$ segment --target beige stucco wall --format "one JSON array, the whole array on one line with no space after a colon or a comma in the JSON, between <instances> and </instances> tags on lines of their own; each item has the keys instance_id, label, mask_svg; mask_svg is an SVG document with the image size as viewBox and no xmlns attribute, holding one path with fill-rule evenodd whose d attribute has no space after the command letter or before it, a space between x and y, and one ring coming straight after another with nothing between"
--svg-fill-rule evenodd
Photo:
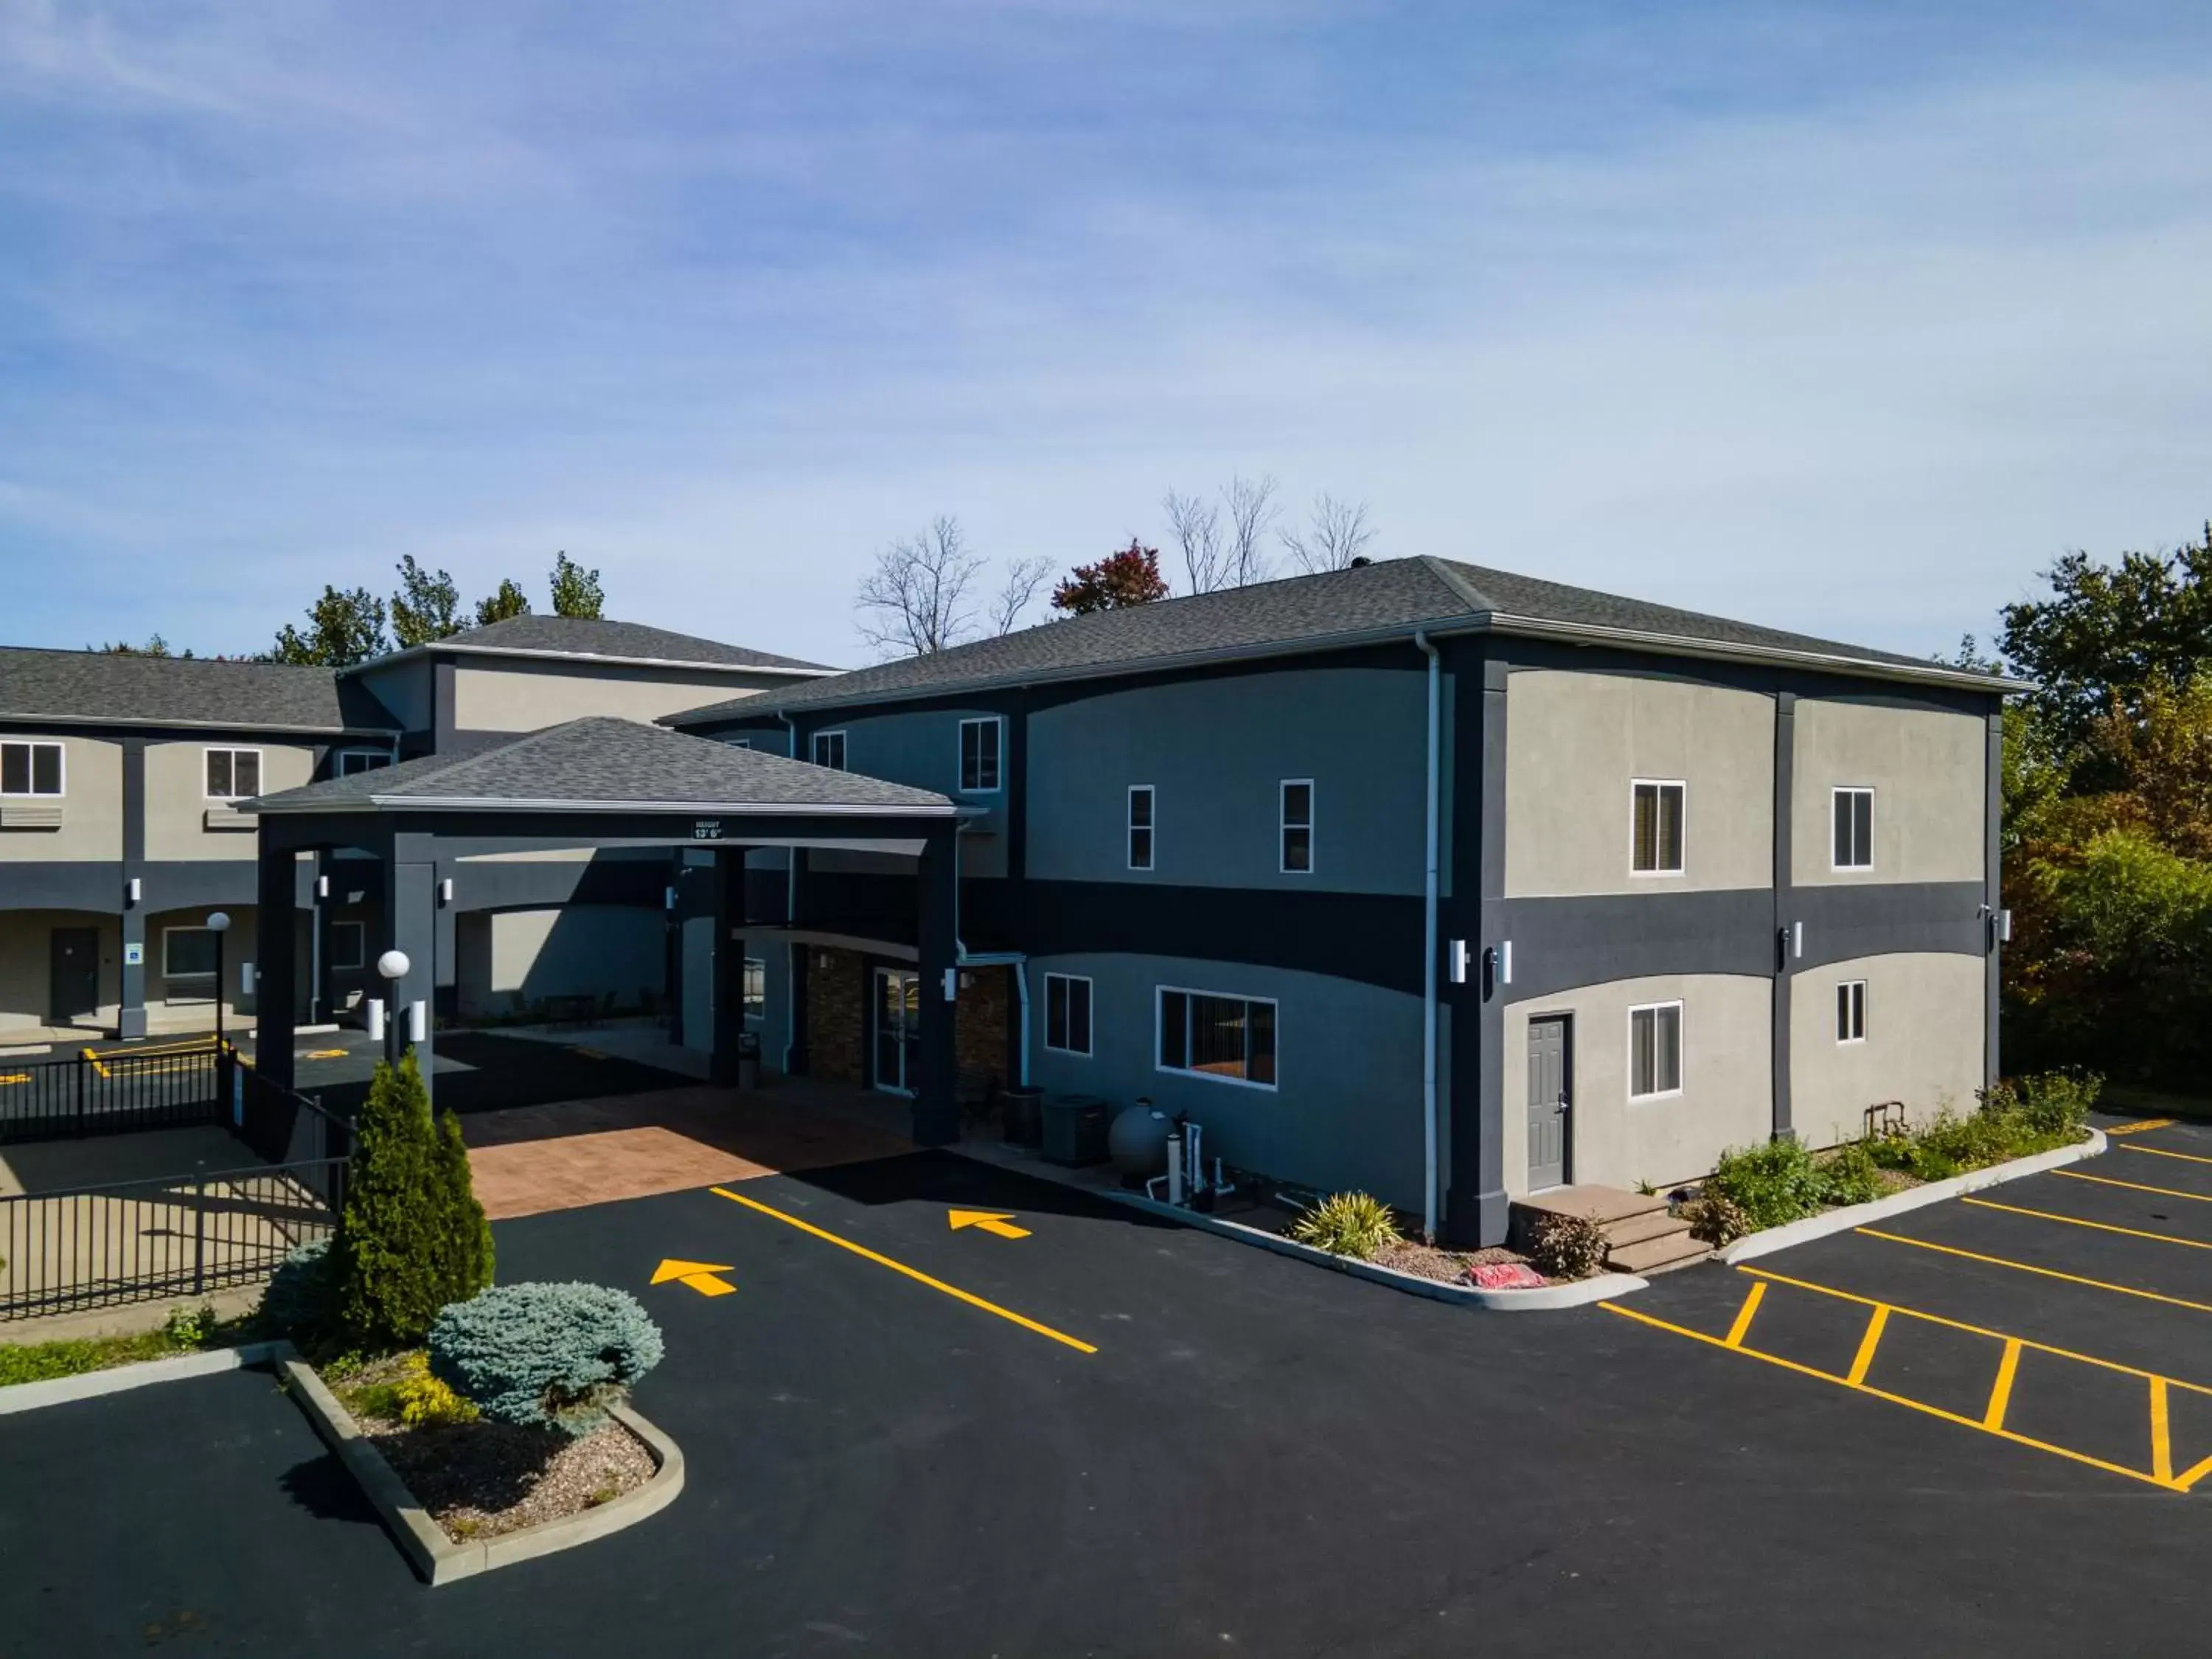
<instances>
[{"instance_id":1,"label":"beige stucco wall","mask_svg":"<svg viewBox=\"0 0 2212 1659\"><path fill-rule=\"evenodd\" d=\"M1793 881L1800 884L1979 881L1984 877L1987 723L1979 715L1899 708L1819 699L1802 699L1796 704L1792 837ZM1832 790L1844 786L1871 786L1875 793L1873 824L1874 859L1872 869L1837 871L1832 868Z\"/></svg>"},{"instance_id":2,"label":"beige stucco wall","mask_svg":"<svg viewBox=\"0 0 2212 1659\"><path fill-rule=\"evenodd\" d=\"M665 981L665 920L660 911L640 907L588 904L507 911L465 913L457 918L456 951L457 996L463 1012L472 1017L511 1013L551 995L614 993L621 1006L636 1006L644 993L659 993Z\"/></svg>"},{"instance_id":3,"label":"beige stucco wall","mask_svg":"<svg viewBox=\"0 0 2212 1659\"><path fill-rule=\"evenodd\" d=\"M9 738L62 742L64 748L63 797L9 797L9 805L31 807L61 806L63 821L58 829L0 829L0 861L115 861L123 856L122 749L118 744L64 732L9 732Z\"/></svg>"},{"instance_id":4,"label":"beige stucco wall","mask_svg":"<svg viewBox=\"0 0 2212 1659\"><path fill-rule=\"evenodd\" d=\"M213 744L197 740L149 744L146 752L146 856L151 860L252 860L257 854L252 815L243 828L211 830L204 827L207 811L225 804L207 799L205 749L212 747L259 749L262 756L262 793L301 787L313 780L315 751L310 747L261 743Z\"/></svg>"},{"instance_id":5,"label":"beige stucco wall","mask_svg":"<svg viewBox=\"0 0 2212 1659\"><path fill-rule=\"evenodd\" d=\"M1504 1180L1509 1195L1527 1193L1527 1035L1529 1018L1560 1012L1572 1014L1570 1181L1632 1188L1641 1180L1664 1186L1709 1172L1723 1149L1765 1142L1772 1128L1771 981L1763 977L1729 975L1661 975L1592 985L1509 1005L1504 1011ZM1683 1091L1677 1096L1632 1103L1628 1098L1629 1010L1634 1006L1680 1000L1683 1004Z\"/></svg>"},{"instance_id":6,"label":"beige stucco wall","mask_svg":"<svg viewBox=\"0 0 2212 1659\"><path fill-rule=\"evenodd\" d=\"M82 912L42 910L0 911L0 1036L46 1025L49 1009L52 932L55 927L99 927L101 935L99 1010L87 1019L94 1024L112 1025L120 996L120 925L118 917Z\"/></svg>"},{"instance_id":7,"label":"beige stucco wall","mask_svg":"<svg viewBox=\"0 0 2212 1659\"><path fill-rule=\"evenodd\" d=\"M1790 1014L1792 1121L1802 1139L1817 1146L1855 1138L1863 1133L1866 1107L1900 1100L1916 1121L1946 1105L1961 1112L1972 1110L1982 1080L1985 1016L1984 962L1978 957L1938 953L1902 953L1863 957L1794 975ZM1836 986L1855 979L1867 981L1863 1042L1843 1044L1835 1040Z\"/></svg>"},{"instance_id":8,"label":"beige stucco wall","mask_svg":"<svg viewBox=\"0 0 2212 1659\"><path fill-rule=\"evenodd\" d=\"M1765 887L1771 884L1774 708L1771 697L1738 689L1565 671L1517 671L1508 677L1505 893L1510 897ZM1640 779L1685 782L1684 873L1667 876L1632 874L1632 781Z\"/></svg>"},{"instance_id":9,"label":"beige stucco wall","mask_svg":"<svg viewBox=\"0 0 2212 1659\"><path fill-rule=\"evenodd\" d=\"M255 1007L253 1000L241 995L240 963L258 961L257 907L250 905L208 906L149 914L145 926L146 957L143 993L149 1024L159 1029L167 1016L176 1016L189 1023L213 1023L213 982L205 979L171 981L163 975L164 934L168 928L203 926L210 912L220 908L230 915L233 923L224 940L222 992L227 1023ZM300 958L300 973L307 973L307 958Z\"/></svg>"},{"instance_id":10,"label":"beige stucco wall","mask_svg":"<svg viewBox=\"0 0 2212 1659\"><path fill-rule=\"evenodd\" d=\"M557 665L526 666L517 664L494 669L457 665L453 677L453 724L460 730L517 732L534 730L583 716L610 715L648 721L670 714L752 694L763 688L738 675L686 674L680 671Z\"/></svg>"}]
</instances>

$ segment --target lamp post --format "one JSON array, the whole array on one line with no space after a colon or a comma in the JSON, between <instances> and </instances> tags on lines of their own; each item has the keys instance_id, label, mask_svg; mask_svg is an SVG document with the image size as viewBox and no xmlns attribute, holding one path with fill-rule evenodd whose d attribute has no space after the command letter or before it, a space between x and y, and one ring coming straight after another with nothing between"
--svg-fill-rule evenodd
<instances>
[{"instance_id":1,"label":"lamp post","mask_svg":"<svg viewBox=\"0 0 2212 1659\"><path fill-rule=\"evenodd\" d=\"M377 972L387 982L386 1034L387 1062L396 1068L400 1060L403 1046L401 1030L402 1013L398 999L398 983L408 972L411 964L409 957L403 951L395 949L381 953L376 963Z\"/></svg>"},{"instance_id":2,"label":"lamp post","mask_svg":"<svg viewBox=\"0 0 2212 1659\"><path fill-rule=\"evenodd\" d=\"M224 1048L223 1002L226 983L224 977L224 940L231 924L231 917L226 912L217 911L208 915L205 925L214 933L216 944L214 996L215 1006L215 1036L216 1051L221 1054Z\"/></svg>"}]
</instances>

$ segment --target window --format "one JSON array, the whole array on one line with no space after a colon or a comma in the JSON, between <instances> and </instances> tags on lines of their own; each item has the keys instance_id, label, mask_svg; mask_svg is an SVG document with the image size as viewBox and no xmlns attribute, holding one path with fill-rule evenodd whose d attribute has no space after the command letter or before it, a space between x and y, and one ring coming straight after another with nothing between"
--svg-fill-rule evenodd
<instances>
[{"instance_id":1,"label":"window","mask_svg":"<svg viewBox=\"0 0 2212 1659\"><path fill-rule=\"evenodd\" d=\"M1273 1089L1277 1083L1276 1051L1277 1005L1274 1001L1162 988L1158 991L1158 1068Z\"/></svg>"},{"instance_id":2,"label":"window","mask_svg":"<svg viewBox=\"0 0 2212 1659\"><path fill-rule=\"evenodd\" d=\"M1632 872L1641 874L1680 874L1683 872L1686 786L1682 781L1632 781Z\"/></svg>"},{"instance_id":3,"label":"window","mask_svg":"<svg viewBox=\"0 0 2212 1659\"><path fill-rule=\"evenodd\" d=\"M335 775L342 777L386 768L392 764L391 757L387 751L360 750L341 750L337 755Z\"/></svg>"},{"instance_id":4,"label":"window","mask_svg":"<svg viewBox=\"0 0 2212 1659\"><path fill-rule=\"evenodd\" d=\"M1840 982L1837 988L1836 1018L1836 1039L1838 1043L1859 1042L1864 1041L1866 981Z\"/></svg>"},{"instance_id":5,"label":"window","mask_svg":"<svg viewBox=\"0 0 2212 1659\"><path fill-rule=\"evenodd\" d=\"M0 796L61 796L64 792L64 745L58 742L9 741L0 744Z\"/></svg>"},{"instance_id":6,"label":"window","mask_svg":"<svg viewBox=\"0 0 2212 1659\"><path fill-rule=\"evenodd\" d=\"M960 766L960 790L964 793L994 793L1000 787L1001 721L996 717L961 720L959 726Z\"/></svg>"},{"instance_id":7,"label":"window","mask_svg":"<svg viewBox=\"0 0 2212 1659\"><path fill-rule=\"evenodd\" d=\"M1680 1093L1682 1087L1682 1004L1679 1001L1630 1009L1630 1097L1633 1099L1655 1098Z\"/></svg>"},{"instance_id":8,"label":"window","mask_svg":"<svg viewBox=\"0 0 2212 1659\"><path fill-rule=\"evenodd\" d=\"M731 736L720 739L725 745L736 749L750 750L753 746L752 738L747 736Z\"/></svg>"},{"instance_id":9,"label":"window","mask_svg":"<svg viewBox=\"0 0 2212 1659\"><path fill-rule=\"evenodd\" d=\"M1150 871L1154 867L1154 790L1152 785L1130 786L1127 793L1127 862L1129 869Z\"/></svg>"},{"instance_id":10,"label":"window","mask_svg":"<svg viewBox=\"0 0 2212 1659\"><path fill-rule=\"evenodd\" d=\"M261 750L253 749L208 748L204 752L207 798L218 800L250 799L261 793Z\"/></svg>"},{"instance_id":11,"label":"window","mask_svg":"<svg viewBox=\"0 0 2212 1659\"><path fill-rule=\"evenodd\" d=\"M1085 1055L1092 1054L1091 1027L1092 981L1090 978L1048 973L1045 976L1046 1030L1045 1045L1048 1049Z\"/></svg>"},{"instance_id":12,"label":"window","mask_svg":"<svg viewBox=\"0 0 2212 1659\"><path fill-rule=\"evenodd\" d=\"M1870 787L1838 787L1832 791L1832 867L1836 869L1871 869L1874 861L1871 838L1874 792Z\"/></svg>"},{"instance_id":13,"label":"window","mask_svg":"<svg viewBox=\"0 0 2212 1659\"><path fill-rule=\"evenodd\" d=\"M365 924L358 921L332 922L330 935L331 968L337 970L359 970L365 966Z\"/></svg>"},{"instance_id":14,"label":"window","mask_svg":"<svg viewBox=\"0 0 2212 1659\"><path fill-rule=\"evenodd\" d=\"M746 957L743 964L743 1011L745 1017L750 1018L764 1018L766 1012L766 963L764 959Z\"/></svg>"},{"instance_id":15,"label":"window","mask_svg":"<svg viewBox=\"0 0 2212 1659\"><path fill-rule=\"evenodd\" d=\"M167 979L214 979L216 973L217 934L205 927L171 927L163 932L162 974Z\"/></svg>"},{"instance_id":16,"label":"window","mask_svg":"<svg viewBox=\"0 0 2212 1659\"><path fill-rule=\"evenodd\" d=\"M1279 869L1285 873L1310 873L1314 866L1314 785L1310 780L1284 781L1279 787Z\"/></svg>"},{"instance_id":17,"label":"window","mask_svg":"<svg viewBox=\"0 0 2212 1659\"><path fill-rule=\"evenodd\" d=\"M846 751L846 732L841 730L816 732L811 738L813 764L836 770L847 769Z\"/></svg>"}]
</instances>

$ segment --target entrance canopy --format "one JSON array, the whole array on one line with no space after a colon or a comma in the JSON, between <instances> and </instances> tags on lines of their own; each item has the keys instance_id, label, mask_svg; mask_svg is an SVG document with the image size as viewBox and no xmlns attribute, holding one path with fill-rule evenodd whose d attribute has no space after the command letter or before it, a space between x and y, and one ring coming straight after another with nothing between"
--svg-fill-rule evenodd
<instances>
[{"instance_id":1,"label":"entrance canopy","mask_svg":"<svg viewBox=\"0 0 2212 1659\"><path fill-rule=\"evenodd\" d=\"M403 951L409 969L388 990L396 1018L422 1004L423 1036L416 1043L430 1080L429 1013L437 985L452 983L453 946L453 860L491 854L662 846L713 850L715 867L713 1078L734 1084L743 1015L742 958L732 940L744 925L744 854L750 848L836 848L902 854L917 859L917 942L923 988L913 1138L925 1145L957 1139L951 997L957 981L955 831L966 810L934 793L618 719L597 716L565 723L465 755L434 755L264 797L247 805L258 815L259 900L264 917L291 913L301 859L354 848L383 863L386 902L367 955ZM292 1085L297 949L292 928L264 927L260 945L258 1054L264 1075Z\"/></svg>"}]
</instances>

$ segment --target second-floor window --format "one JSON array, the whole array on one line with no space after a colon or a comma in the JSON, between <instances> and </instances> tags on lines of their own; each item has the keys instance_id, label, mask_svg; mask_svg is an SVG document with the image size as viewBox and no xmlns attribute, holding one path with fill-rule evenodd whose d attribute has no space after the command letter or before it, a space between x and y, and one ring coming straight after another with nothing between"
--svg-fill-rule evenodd
<instances>
[{"instance_id":1,"label":"second-floor window","mask_svg":"<svg viewBox=\"0 0 2212 1659\"><path fill-rule=\"evenodd\" d=\"M1001 787L1001 722L997 717L963 720L959 723L960 788L964 793L990 793Z\"/></svg>"},{"instance_id":2,"label":"second-floor window","mask_svg":"<svg viewBox=\"0 0 2212 1659\"><path fill-rule=\"evenodd\" d=\"M261 793L262 751L257 749L209 748L204 751L206 796L210 799L227 800L250 799Z\"/></svg>"},{"instance_id":3,"label":"second-floor window","mask_svg":"<svg viewBox=\"0 0 2212 1659\"><path fill-rule=\"evenodd\" d=\"M1683 872L1686 785L1679 781L1638 781L1632 782L1632 869L1636 874L1679 874Z\"/></svg>"},{"instance_id":4,"label":"second-floor window","mask_svg":"<svg viewBox=\"0 0 2212 1659\"><path fill-rule=\"evenodd\" d=\"M1091 1030L1092 981L1087 977L1048 973L1045 976L1046 1027L1045 1045L1048 1049L1083 1055L1092 1053Z\"/></svg>"},{"instance_id":5,"label":"second-floor window","mask_svg":"<svg viewBox=\"0 0 2212 1659\"><path fill-rule=\"evenodd\" d=\"M58 742L10 741L0 744L0 795L61 797L64 792L64 745Z\"/></svg>"},{"instance_id":6,"label":"second-floor window","mask_svg":"<svg viewBox=\"0 0 2212 1659\"><path fill-rule=\"evenodd\" d=\"M836 770L847 769L847 734L843 730L815 732L811 740L813 764Z\"/></svg>"},{"instance_id":7,"label":"second-floor window","mask_svg":"<svg viewBox=\"0 0 2212 1659\"><path fill-rule=\"evenodd\" d=\"M1848 787L1832 791L1832 867L1838 870L1872 868L1874 861L1871 831L1875 791L1870 787Z\"/></svg>"},{"instance_id":8,"label":"second-floor window","mask_svg":"<svg viewBox=\"0 0 2212 1659\"><path fill-rule=\"evenodd\" d=\"M1127 863L1129 869L1148 871L1154 867L1154 790L1152 785L1130 786L1127 793Z\"/></svg>"},{"instance_id":9,"label":"second-floor window","mask_svg":"<svg viewBox=\"0 0 2212 1659\"><path fill-rule=\"evenodd\" d=\"M1314 866L1314 783L1310 780L1288 780L1279 785L1279 869L1285 873L1310 873Z\"/></svg>"}]
</instances>

